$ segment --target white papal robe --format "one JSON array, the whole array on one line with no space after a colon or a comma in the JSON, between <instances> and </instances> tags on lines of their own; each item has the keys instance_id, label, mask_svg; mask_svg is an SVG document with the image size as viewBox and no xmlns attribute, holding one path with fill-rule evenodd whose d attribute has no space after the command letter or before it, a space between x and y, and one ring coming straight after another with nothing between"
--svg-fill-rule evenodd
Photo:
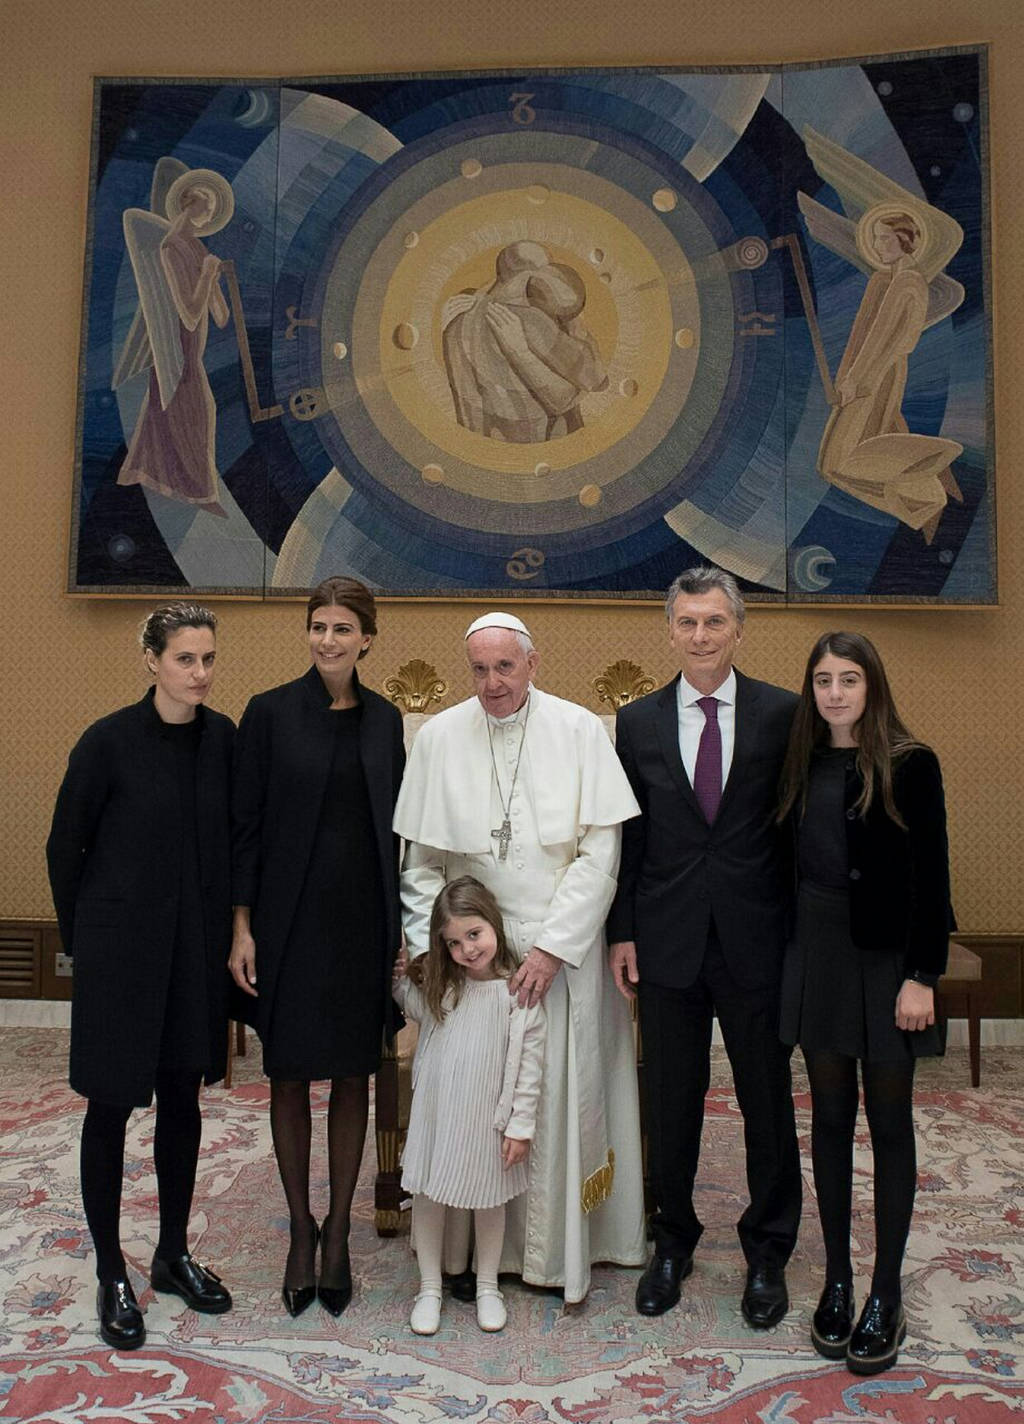
<instances>
[{"instance_id":1,"label":"white papal robe","mask_svg":"<svg viewBox=\"0 0 1024 1424\"><path fill-rule=\"evenodd\" d=\"M520 960L536 945L563 963L545 998L548 1028L543 1083L526 1194L509 1204L502 1267L535 1285L562 1287L567 1303L585 1298L593 1261L641 1265L646 1255L635 1046L629 1009L614 985L605 957L604 922L615 891L622 822L640 811L600 719L575 704L531 688L525 743L510 812L512 839L505 861L493 832L504 819L493 765L507 801L520 747L523 718L491 719L475 697L426 721L413 745L396 808L394 827L407 843L402 874L403 923L411 956L426 951L432 903L445 882L468 873L493 890L501 909L507 937Z\"/></svg>"}]
</instances>

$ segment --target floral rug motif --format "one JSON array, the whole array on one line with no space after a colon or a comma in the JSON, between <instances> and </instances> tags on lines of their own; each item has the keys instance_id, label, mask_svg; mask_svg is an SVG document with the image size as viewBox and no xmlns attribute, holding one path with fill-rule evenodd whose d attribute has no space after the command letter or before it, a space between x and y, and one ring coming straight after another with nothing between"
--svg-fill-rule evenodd
<instances>
[{"instance_id":1,"label":"floral rug motif","mask_svg":"<svg viewBox=\"0 0 1024 1424\"><path fill-rule=\"evenodd\" d=\"M972 1091L964 1050L919 1066L917 1100L920 1192L903 1276L909 1332L897 1369L862 1380L811 1351L807 1328L822 1282L823 1256L809 1168L809 1103L804 1078L797 1072L797 1116L806 1170L802 1235L787 1274L792 1308L777 1329L759 1334L746 1328L738 1308L744 1268L734 1228L744 1200L742 1127L720 1049L708 1101L698 1205L706 1229L679 1308L656 1320L641 1318L632 1307L637 1271L598 1267L586 1302L566 1309L559 1295L503 1279L510 1324L499 1336L479 1332L472 1307L446 1300L439 1334L416 1338L406 1324L417 1275L406 1238L378 1239L372 1210L372 1123L356 1204L352 1243L355 1297L338 1322L316 1306L292 1321L279 1300L288 1226L270 1143L266 1087L256 1050L235 1063L235 1086L204 1092L204 1142L192 1221L192 1247L231 1287L236 1307L223 1317L197 1316L175 1297L154 1295L147 1282L157 1223L151 1112L137 1112L129 1125L122 1234L130 1274L146 1316L148 1344L135 1354L113 1352L97 1338L92 1254L78 1192L78 1142L83 1104L66 1086L66 1030L7 1028L0 1035L0 1424L85 1424L89 1421L310 1424L431 1424L442 1420L534 1424L984 1424L1024 1420L1024 1056L1019 1049L986 1048L981 1089ZM856 1146L854 1256L859 1297L870 1277L873 1235L868 1137L862 1120ZM318 1214L326 1211L323 1087L315 1096L313 1193Z\"/></svg>"}]
</instances>

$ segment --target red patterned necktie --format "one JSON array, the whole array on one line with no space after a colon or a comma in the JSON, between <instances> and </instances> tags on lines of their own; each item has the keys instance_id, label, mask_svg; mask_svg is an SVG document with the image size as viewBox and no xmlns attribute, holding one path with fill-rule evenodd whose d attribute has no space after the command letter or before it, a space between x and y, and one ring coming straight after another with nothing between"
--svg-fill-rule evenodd
<instances>
[{"instance_id":1,"label":"red patterned necktie","mask_svg":"<svg viewBox=\"0 0 1024 1424\"><path fill-rule=\"evenodd\" d=\"M705 724L700 738L694 772L693 788L708 824L713 824L718 810L722 792L722 750L721 733L717 717L718 699L712 696L697 698L697 704L705 715Z\"/></svg>"}]
</instances>

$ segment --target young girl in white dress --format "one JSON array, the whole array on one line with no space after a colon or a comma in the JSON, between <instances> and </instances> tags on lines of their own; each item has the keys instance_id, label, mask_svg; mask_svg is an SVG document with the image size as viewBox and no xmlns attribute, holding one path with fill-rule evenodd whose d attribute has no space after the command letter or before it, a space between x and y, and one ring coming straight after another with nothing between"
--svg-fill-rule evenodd
<instances>
[{"instance_id":1,"label":"young girl in white dress","mask_svg":"<svg viewBox=\"0 0 1024 1424\"><path fill-rule=\"evenodd\" d=\"M504 1235L506 1203L527 1189L527 1160L534 1129L543 1065L545 1031L543 1007L521 1008L509 993L507 981L518 967L505 938L500 910L492 893L468 875L448 883L435 900L430 925L430 949L411 970L419 984L408 977L404 953L396 967L395 996L408 1017L419 1022L420 1032L412 1071L413 1099L403 1158L402 1187L413 1194L415 1247L421 1280L409 1320L414 1333L432 1336L439 1328L441 1308L441 1261L446 1207L473 1209L477 1260L476 1320L483 1331L500 1331L506 1323L506 1309L497 1282Z\"/></svg>"}]
</instances>

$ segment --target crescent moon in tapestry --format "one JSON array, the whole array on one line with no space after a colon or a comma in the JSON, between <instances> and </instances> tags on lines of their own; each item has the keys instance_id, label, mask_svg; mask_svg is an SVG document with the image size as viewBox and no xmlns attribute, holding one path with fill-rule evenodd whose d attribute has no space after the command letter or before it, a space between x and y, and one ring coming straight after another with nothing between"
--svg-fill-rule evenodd
<instances>
[{"instance_id":1,"label":"crescent moon in tapestry","mask_svg":"<svg viewBox=\"0 0 1024 1424\"><path fill-rule=\"evenodd\" d=\"M98 81L70 591L296 594L331 572L350 572L386 595L653 598L687 565L708 560L733 572L754 601L979 604L996 600L989 352L985 49L751 71L580 70L235 83Z\"/></svg>"}]
</instances>

